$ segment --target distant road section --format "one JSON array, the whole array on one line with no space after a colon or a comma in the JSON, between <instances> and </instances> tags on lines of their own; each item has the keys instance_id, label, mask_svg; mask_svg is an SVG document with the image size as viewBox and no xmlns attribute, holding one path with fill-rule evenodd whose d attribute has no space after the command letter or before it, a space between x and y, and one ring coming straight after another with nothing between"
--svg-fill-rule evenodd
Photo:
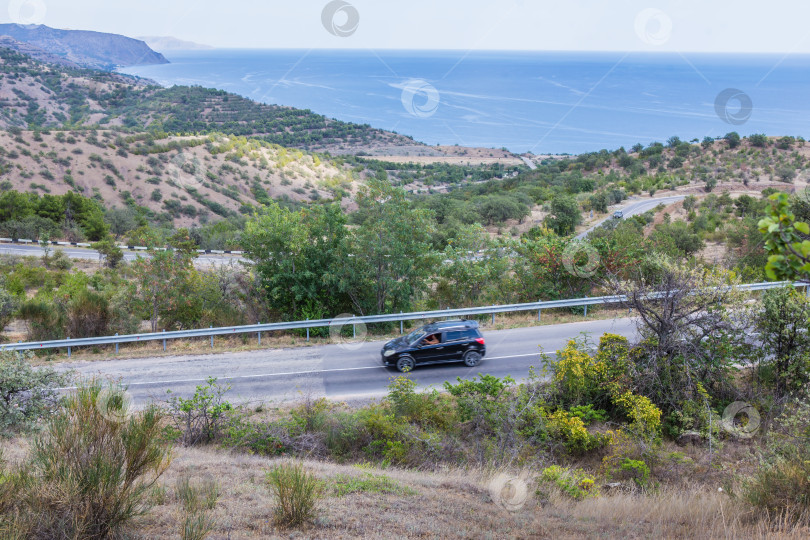
<instances>
[{"instance_id":1,"label":"distant road section","mask_svg":"<svg viewBox=\"0 0 810 540\"><path fill-rule=\"evenodd\" d=\"M532 170L536 170L537 168L536 164L530 159L526 157L521 157L521 158L528 167Z\"/></svg>"},{"instance_id":2,"label":"distant road section","mask_svg":"<svg viewBox=\"0 0 810 540\"><path fill-rule=\"evenodd\" d=\"M0 244L0 254L38 257L43 255L44 251L42 247L38 245L6 244ZM57 249L62 250L70 259L100 261L100 256L96 250L80 248L53 246L51 252ZM243 257L223 255L200 255L195 261L195 266L211 266L228 264L234 262L243 261ZM124 251L124 260L129 261L133 261L139 257L148 257L148 253L142 251L138 252Z\"/></svg>"},{"instance_id":3,"label":"distant road section","mask_svg":"<svg viewBox=\"0 0 810 540\"><path fill-rule=\"evenodd\" d=\"M674 196L644 200L633 202L620 209L623 213L625 218L644 213L655 208L660 204L666 205L681 201L686 197L683 194L678 196ZM579 240L584 239L588 234L608 221L613 219L611 215L603 219L576 237Z\"/></svg>"}]
</instances>

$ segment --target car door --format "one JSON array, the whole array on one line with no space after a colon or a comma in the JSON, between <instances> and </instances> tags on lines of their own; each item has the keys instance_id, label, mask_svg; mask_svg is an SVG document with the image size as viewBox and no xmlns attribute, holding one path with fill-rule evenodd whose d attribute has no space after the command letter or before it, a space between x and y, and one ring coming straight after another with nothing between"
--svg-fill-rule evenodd
<instances>
[{"instance_id":1,"label":"car door","mask_svg":"<svg viewBox=\"0 0 810 540\"><path fill-rule=\"evenodd\" d=\"M466 343L465 332L457 330L446 332L444 338L445 350L444 359L446 361L460 361L462 358Z\"/></svg>"},{"instance_id":2,"label":"car door","mask_svg":"<svg viewBox=\"0 0 810 540\"><path fill-rule=\"evenodd\" d=\"M420 341L414 355L415 359L418 363L427 363L441 361L446 353L445 352L445 346L442 333L438 332L427 336ZM425 342L431 337L429 336L436 336L440 342L432 345Z\"/></svg>"}]
</instances>

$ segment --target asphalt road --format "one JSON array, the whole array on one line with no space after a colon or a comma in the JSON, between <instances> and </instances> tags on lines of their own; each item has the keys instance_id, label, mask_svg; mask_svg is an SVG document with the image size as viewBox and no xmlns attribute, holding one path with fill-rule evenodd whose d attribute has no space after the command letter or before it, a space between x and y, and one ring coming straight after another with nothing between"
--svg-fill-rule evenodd
<instances>
[{"instance_id":1,"label":"asphalt road","mask_svg":"<svg viewBox=\"0 0 810 540\"><path fill-rule=\"evenodd\" d=\"M344 345L332 345L232 353L66 363L57 365L59 370L74 369L82 375L116 379L128 386L136 404L141 406L150 399L165 400L167 390L185 397L192 395L196 386L213 376L233 387L227 398L233 402L286 402L300 400L304 394L338 400L374 397L384 395L390 378L398 373L381 365L379 355L383 341ZM631 336L635 335L635 325L631 319L582 322L550 326L483 332L487 346L487 356L477 368L469 368L460 363L417 367L411 374L421 388L431 387L440 388L445 381L455 381L457 377L469 378L481 373L501 377L509 375L520 381L527 377L531 366L540 367L541 350L551 354L564 347L568 340L585 332L595 343L603 333L608 332Z\"/></svg>"},{"instance_id":2,"label":"asphalt road","mask_svg":"<svg viewBox=\"0 0 810 540\"><path fill-rule=\"evenodd\" d=\"M620 209L623 213L625 218L644 213L654 208L660 204L671 204L682 200L686 197L684 195L650 199L636 201L629 204ZM612 212L610 216L600 221L576 237L578 239L584 239L588 234L608 221L612 219Z\"/></svg>"},{"instance_id":3,"label":"asphalt road","mask_svg":"<svg viewBox=\"0 0 810 540\"><path fill-rule=\"evenodd\" d=\"M0 247L0 254L41 257L45 251L41 246L34 244L29 245L21 244L2 244ZM64 251L67 256L72 259L99 261L99 255L97 251L90 249L72 247L52 246L51 253L57 249ZM195 265L202 266L208 266L228 264L235 261L244 260L240 257L228 255L201 255L195 259ZM128 251L123 251L125 261L133 261L139 257L145 257L149 255L143 251L136 252Z\"/></svg>"}]
</instances>

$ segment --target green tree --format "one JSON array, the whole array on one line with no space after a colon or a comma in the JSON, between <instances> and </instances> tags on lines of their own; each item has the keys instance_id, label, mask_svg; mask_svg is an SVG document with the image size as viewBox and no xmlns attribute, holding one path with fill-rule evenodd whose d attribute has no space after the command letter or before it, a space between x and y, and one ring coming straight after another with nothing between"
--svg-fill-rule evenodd
<instances>
[{"instance_id":1,"label":"green tree","mask_svg":"<svg viewBox=\"0 0 810 540\"><path fill-rule=\"evenodd\" d=\"M796 176L796 172L794 168L789 166L784 166L777 169L776 174L781 181L786 183L790 183L794 180Z\"/></svg>"},{"instance_id":2,"label":"green tree","mask_svg":"<svg viewBox=\"0 0 810 540\"><path fill-rule=\"evenodd\" d=\"M766 135L762 134L751 134L748 138L752 146L763 148L768 145L768 139Z\"/></svg>"},{"instance_id":3,"label":"green tree","mask_svg":"<svg viewBox=\"0 0 810 540\"><path fill-rule=\"evenodd\" d=\"M790 392L805 388L810 379L810 302L804 294L791 287L765 291L762 298L761 308L754 317L756 326L760 333L761 349L770 353L763 355L759 363L760 377L771 378L774 384L776 396L781 397ZM772 373L762 373L766 370L772 370Z\"/></svg>"},{"instance_id":4,"label":"green tree","mask_svg":"<svg viewBox=\"0 0 810 540\"><path fill-rule=\"evenodd\" d=\"M741 139L740 135L736 132L730 132L725 135L724 138L728 144L729 148L733 149L738 147L741 143Z\"/></svg>"},{"instance_id":5,"label":"green tree","mask_svg":"<svg viewBox=\"0 0 810 540\"><path fill-rule=\"evenodd\" d=\"M678 252L670 254L683 257L687 257L696 253L706 246L700 236L692 231L687 223L679 221L672 223L663 223L656 226L655 231L652 236L657 245L663 247L671 246Z\"/></svg>"},{"instance_id":6,"label":"green tree","mask_svg":"<svg viewBox=\"0 0 810 540\"><path fill-rule=\"evenodd\" d=\"M106 267L111 268L116 268L123 259L123 252L117 245L109 235L105 238L92 244L91 247L99 253L100 258Z\"/></svg>"},{"instance_id":7,"label":"green tree","mask_svg":"<svg viewBox=\"0 0 810 540\"><path fill-rule=\"evenodd\" d=\"M455 237L450 240L442 255L444 262L440 269L436 291L440 308L449 306L458 307L467 307L491 300L496 301L509 270L509 260L498 253L498 243L490 240L485 230L480 225L470 225L459 228Z\"/></svg>"},{"instance_id":8,"label":"green tree","mask_svg":"<svg viewBox=\"0 0 810 540\"><path fill-rule=\"evenodd\" d=\"M416 297L427 290L429 279L434 276L438 258L430 243L435 224L428 210L413 207L403 190L375 180L370 180L357 196L359 210L369 217L355 229L349 241L337 282L340 290L346 293L359 313L365 315L409 310Z\"/></svg>"},{"instance_id":9,"label":"green tree","mask_svg":"<svg viewBox=\"0 0 810 540\"><path fill-rule=\"evenodd\" d=\"M346 262L343 258L347 252L348 233L344 216L339 205L317 206L296 211L280 207L276 202L272 202L261 210L258 216L247 223L241 239L248 257L252 260L270 304L285 318L323 318L335 315L348 308L347 296L335 291L333 285L341 268Z\"/></svg>"},{"instance_id":10,"label":"green tree","mask_svg":"<svg viewBox=\"0 0 810 540\"><path fill-rule=\"evenodd\" d=\"M187 295L190 282L196 272L193 266L191 256L170 250L164 251L153 251L148 258L139 257L132 265L133 270L138 288L137 294L140 305L149 318L152 332L157 332L159 320L177 321L177 312L188 308L199 299Z\"/></svg>"},{"instance_id":11,"label":"green tree","mask_svg":"<svg viewBox=\"0 0 810 540\"><path fill-rule=\"evenodd\" d=\"M554 234L548 233L532 239L524 238L506 245L506 249L513 252L513 287L516 301L555 300L565 298L576 298L584 296L593 286L591 271L595 274L601 269L599 256L596 250L583 243L582 249L569 251L568 255L571 259L573 272L565 266L566 248L572 243ZM579 274L575 269L582 269Z\"/></svg>"},{"instance_id":12,"label":"green tree","mask_svg":"<svg viewBox=\"0 0 810 540\"><path fill-rule=\"evenodd\" d=\"M545 220L545 225L561 236L566 236L574 232L576 226L580 224L582 219L578 203L573 197L567 196L558 196L552 199L550 213Z\"/></svg>"}]
</instances>

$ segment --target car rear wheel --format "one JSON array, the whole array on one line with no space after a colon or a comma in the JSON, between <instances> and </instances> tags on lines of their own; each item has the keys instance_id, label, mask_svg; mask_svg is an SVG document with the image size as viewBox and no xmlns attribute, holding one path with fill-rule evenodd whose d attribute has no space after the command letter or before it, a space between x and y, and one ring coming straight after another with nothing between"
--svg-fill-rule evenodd
<instances>
[{"instance_id":1,"label":"car rear wheel","mask_svg":"<svg viewBox=\"0 0 810 540\"><path fill-rule=\"evenodd\" d=\"M397 370L401 372L407 372L412 371L415 365L414 359L409 356L403 356L398 359L396 364Z\"/></svg>"},{"instance_id":2,"label":"car rear wheel","mask_svg":"<svg viewBox=\"0 0 810 540\"><path fill-rule=\"evenodd\" d=\"M466 352L463 358L465 365L469 367L474 367L478 365L481 361L482 357L479 351L471 350Z\"/></svg>"}]
</instances>

